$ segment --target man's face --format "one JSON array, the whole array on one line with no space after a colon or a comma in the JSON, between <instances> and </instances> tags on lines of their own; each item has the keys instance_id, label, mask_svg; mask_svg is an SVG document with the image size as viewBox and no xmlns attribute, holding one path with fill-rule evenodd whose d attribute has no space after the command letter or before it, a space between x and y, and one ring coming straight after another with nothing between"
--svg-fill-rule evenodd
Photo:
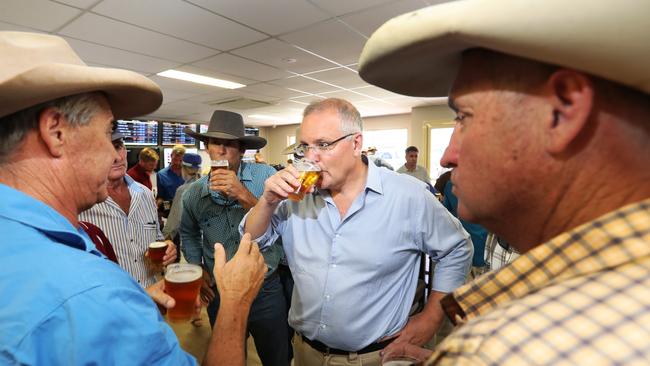
<instances>
[{"instance_id":1,"label":"man's face","mask_svg":"<svg viewBox=\"0 0 650 366\"><path fill-rule=\"evenodd\" d=\"M241 159L243 154L240 150L240 143L236 140L229 140L210 138L208 142L207 147L211 160L228 160L229 166L229 170L237 171L239 168Z\"/></svg>"},{"instance_id":2,"label":"man's face","mask_svg":"<svg viewBox=\"0 0 650 366\"><path fill-rule=\"evenodd\" d=\"M172 152L171 157L171 164L170 164L173 169L180 169L182 165L183 154L179 154Z\"/></svg>"},{"instance_id":3,"label":"man's face","mask_svg":"<svg viewBox=\"0 0 650 366\"><path fill-rule=\"evenodd\" d=\"M140 161L140 164L144 170L148 173L149 173L153 172L155 168L158 164L158 161L156 160L151 160L153 161L148 160L146 161Z\"/></svg>"},{"instance_id":4,"label":"man's face","mask_svg":"<svg viewBox=\"0 0 650 366\"><path fill-rule=\"evenodd\" d=\"M418 158L418 152L408 152L406 156L406 165L412 168L416 166Z\"/></svg>"},{"instance_id":5,"label":"man's face","mask_svg":"<svg viewBox=\"0 0 650 366\"><path fill-rule=\"evenodd\" d=\"M456 112L456 124L449 144L441 160L441 165L454 168L452 174L453 191L459 199L458 214L465 220L480 223L489 228L501 228L510 215L525 213L538 197L534 194L537 183L542 181L540 159L544 152L540 145L539 130L540 100L533 95L502 85L496 88L493 82L481 74L485 67L480 55L464 55L462 64L449 96L450 105Z\"/></svg>"},{"instance_id":6,"label":"man's face","mask_svg":"<svg viewBox=\"0 0 650 366\"><path fill-rule=\"evenodd\" d=\"M78 200L77 207L83 210L88 208L96 203L104 201L108 197L107 184L107 178L113 161L118 157L112 145L111 140L112 123L113 117L110 107L105 98L100 99L100 109L87 124L80 127L70 127L69 143L66 148L74 177L74 182L71 187L74 191L74 199Z\"/></svg>"},{"instance_id":7,"label":"man's face","mask_svg":"<svg viewBox=\"0 0 650 366\"><path fill-rule=\"evenodd\" d=\"M108 178L110 181L114 181L118 180L123 179L126 174L127 168L127 151L122 141L118 140L113 142L113 146L116 153L117 154L115 160L114 160L109 173Z\"/></svg>"},{"instance_id":8,"label":"man's face","mask_svg":"<svg viewBox=\"0 0 650 366\"><path fill-rule=\"evenodd\" d=\"M305 158L315 161L321 169L321 179L319 183L319 187L326 189L340 190L356 161L360 160L362 137L359 133L338 142L333 145L331 150L320 152L311 149L305 154ZM338 113L332 110L325 110L325 111L314 113L307 116L303 121L301 127L300 143L311 146L315 146L323 142L328 143L336 140L344 135L340 128L340 119Z\"/></svg>"}]
</instances>

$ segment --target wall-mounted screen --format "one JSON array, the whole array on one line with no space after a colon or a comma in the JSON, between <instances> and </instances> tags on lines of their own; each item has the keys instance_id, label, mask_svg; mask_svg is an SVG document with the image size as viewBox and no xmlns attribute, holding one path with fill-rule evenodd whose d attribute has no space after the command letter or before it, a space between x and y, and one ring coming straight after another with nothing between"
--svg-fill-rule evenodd
<instances>
[{"instance_id":1,"label":"wall-mounted screen","mask_svg":"<svg viewBox=\"0 0 650 366\"><path fill-rule=\"evenodd\" d=\"M123 141L127 145L158 145L158 121L121 120L118 120L116 129L124 135Z\"/></svg>"},{"instance_id":2,"label":"wall-mounted screen","mask_svg":"<svg viewBox=\"0 0 650 366\"><path fill-rule=\"evenodd\" d=\"M200 124L199 127L199 131L200 133L204 133L207 132L208 128L208 126L203 124ZM202 150L208 149L203 141L200 141L199 144L199 148Z\"/></svg>"},{"instance_id":3,"label":"wall-mounted screen","mask_svg":"<svg viewBox=\"0 0 650 366\"><path fill-rule=\"evenodd\" d=\"M186 134L185 134L184 130L186 127L191 129L192 131L196 131L196 124L188 124L169 122L162 122L162 145L174 145L178 144L185 145L196 145L196 140L192 137Z\"/></svg>"}]
</instances>

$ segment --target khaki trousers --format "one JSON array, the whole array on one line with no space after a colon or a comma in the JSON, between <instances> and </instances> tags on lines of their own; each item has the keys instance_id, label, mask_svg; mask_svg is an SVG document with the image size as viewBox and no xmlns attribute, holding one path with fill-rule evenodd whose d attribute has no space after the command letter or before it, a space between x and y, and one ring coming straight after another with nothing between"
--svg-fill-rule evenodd
<instances>
[{"instance_id":1,"label":"khaki trousers","mask_svg":"<svg viewBox=\"0 0 650 366\"><path fill-rule=\"evenodd\" d=\"M337 355L325 354L313 349L310 345L303 341L302 337L295 333L292 341L294 353L294 366L381 366L381 358L378 351L363 354L351 353L348 355Z\"/></svg>"}]
</instances>

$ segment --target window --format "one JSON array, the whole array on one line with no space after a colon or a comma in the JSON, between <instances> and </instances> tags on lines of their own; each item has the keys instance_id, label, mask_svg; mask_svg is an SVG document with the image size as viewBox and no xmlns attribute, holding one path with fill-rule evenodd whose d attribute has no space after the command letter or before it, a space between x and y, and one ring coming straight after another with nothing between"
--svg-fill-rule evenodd
<instances>
[{"instance_id":1,"label":"window","mask_svg":"<svg viewBox=\"0 0 650 366\"><path fill-rule=\"evenodd\" d=\"M404 151L407 147L408 131L407 129L391 129L389 130L385 130L363 131L363 149L373 146L377 148L375 155L380 157L393 166L395 171L405 163Z\"/></svg>"}]
</instances>

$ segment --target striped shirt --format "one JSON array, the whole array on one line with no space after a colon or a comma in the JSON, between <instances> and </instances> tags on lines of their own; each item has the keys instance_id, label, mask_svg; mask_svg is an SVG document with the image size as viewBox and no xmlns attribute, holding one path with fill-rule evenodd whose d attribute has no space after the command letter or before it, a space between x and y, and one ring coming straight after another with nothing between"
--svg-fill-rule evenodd
<instances>
[{"instance_id":1,"label":"striped shirt","mask_svg":"<svg viewBox=\"0 0 650 366\"><path fill-rule=\"evenodd\" d=\"M127 184L131 198L128 217L116 202L110 196L106 201L97 204L79 215L80 220L90 222L99 227L106 235L112 244L119 259L119 265L134 277L139 284L145 288L155 283L154 272L145 264L144 255L150 242L164 239L159 227L156 205L152 192L141 184L136 182L126 174L124 178Z\"/></svg>"},{"instance_id":2,"label":"striped shirt","mask_svg":"<svg viewBox=\"0 0 650 366\"><path fill-rule=\"evenodd\" d=\"M428 361L430 365L650 365L650 198L621 208L558 236L532 249L498 271L490 272L442 299L442 305L450 319L464 323L439 346Z\"/></svg>"}]
</instances>

